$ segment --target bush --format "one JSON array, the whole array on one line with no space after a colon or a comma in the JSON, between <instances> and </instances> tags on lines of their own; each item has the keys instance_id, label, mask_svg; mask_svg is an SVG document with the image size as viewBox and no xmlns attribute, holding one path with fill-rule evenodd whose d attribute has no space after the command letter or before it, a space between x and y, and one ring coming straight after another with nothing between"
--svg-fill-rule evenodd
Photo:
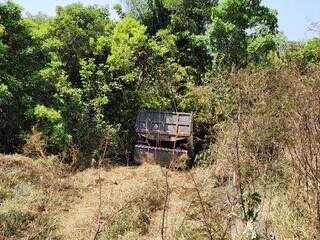
<instances>
[{"instance_id":1,"label":"bush","mask_svg":"<svg viewBox=\"0 0 320 240\"><path fill-rule=\"evenodd\" d=\"M29 157L37 158L41 157L45 157L46 153L47 141L47 137L40 132L33 128L31 133L25 138L25 143L23 147L23 154Z\"/></svg>"},{"instance_id":2,"label":"bush","mask_svg":"<svg viewBox=\"0 0 320 240\"><path fill-rule=\"evenodd\" d=\"M207 153L207 161L215 164L215 178L222 184L230 183L237 191L233 195L237 201L237 214L245 226L253 221L254 231L261 236L266 236L270 233L279 231L279 239L296 236L300 234L310 240L319 233L318 215L319 197L315 183L317 176L308 173L316 172L319 144L318 122L319 104L319 67L315 66L306 72L300 72L299 68L294 64L290 66L280 64L265 69L248 71L243 70L234 72L230 75L236 107L236 117L228 122L218 135L218 140ZM261 195L262 200L270 201L275 207L276 214L291 226L295 226L297 232L291 231L278 221L276 216L266 216L266 212L256 212L252 215L252 210L246 201L246 195L249 191ZM270 191L277 198L266 200L265 194ZM293 220L290 222L288 216L283 216L286 208ZM266 223L271 217L276 225ZM304 219L305 224L300 223L299 217ZM250 218L251 214L254 218Z\"/></svg>"}]
</instances>

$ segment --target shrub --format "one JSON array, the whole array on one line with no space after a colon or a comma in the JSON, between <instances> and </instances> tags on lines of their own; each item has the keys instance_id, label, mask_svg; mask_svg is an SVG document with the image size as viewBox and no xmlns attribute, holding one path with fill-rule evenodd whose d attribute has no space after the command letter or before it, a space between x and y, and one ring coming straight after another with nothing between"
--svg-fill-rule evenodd
<instances>
[{"instance_id":1,"label":"shrub","mask_svg":"<svg viewBox=\"0 0 320 240\"><path fill-rule=\"evenodd\" d=\"M282 64L259 70L247 70L235 71L231 74L230 79L234 90L233 94L236 105L236 117L228 122L227 126L219 132L216 144L212 145L208 161L215 160L215 177L223 184L228 183L232 185L236 191L232 195L237 201L237 216L244 222L244 226L253 221L254 231L261 236L266 236L273 231L279 231L279 238L285 240L286 236L296 240L299 233L307 239L311 239L319 233L318 214L320 204L317 183L317 176L311 173L316 173L319 143L318 123L319 103L319 67L315 66L307 71L301 72L295 64L288 65ZM266 222L270 217L266 217L266 212L258 211L249 204L246 193L250 192L260 194L263 202L269 190L276 198L268 200L275 206L275 213L297 231L290 231L290 227L285 229L282 223L276 220L277 216L270 216L275 225ZM284 216L285 209L289 210L292 222L288 216ZM299 216L304 219L305 224L300 223Z\"/></svg>"},{"instance_id":2,"label":"shrub","mask_svg":"<svg viewBox=\"0 0 320 240\"><path fill-rule=\"evenodd\" d=\"M62 117L60 112L54 109L46 107L42 105L37 105L34 110L34 114L38 122L36 128L40 131L46 136L47 140L47 147L50 152L55 153L59 153L67 150L68 145L72 139L71 135L67 133L64 126Z\"/></svg>"},{"instance_id":3,"label":"shrub","mask_svg":"<svg viewBox=\"0 0 320 240\"><path fill-rule=\"evenodd\" d=\"M40 157L45 157L46 153L47 141L47 137L40 132L33 128L31 133L25 138L25 143L23 147L23 154L29 157L39 158Z\"/></svg>"}]
</instances>

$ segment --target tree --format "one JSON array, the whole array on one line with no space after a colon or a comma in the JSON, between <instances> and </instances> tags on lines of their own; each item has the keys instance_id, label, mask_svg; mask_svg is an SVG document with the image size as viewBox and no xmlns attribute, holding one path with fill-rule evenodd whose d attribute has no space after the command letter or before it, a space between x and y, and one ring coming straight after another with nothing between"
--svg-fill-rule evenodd
<instances>
[{"instance_id":1,"label":"tree","mask_svg":"<svg viewBox=\"0 0 320 240\"><path fill-rule=\"evenodd\" d=\"M156 33L159 29L163 29L167 27L169 23L169 12L167 8L165 6L164 0L126 0L125 3L127 6L129 15L131 15L142 22L147 28L148 32L152 35L156 34Z\"/></svg>"},{"instance_id":2,"label":"tree","mask_svg":"<svg viewBox=\"0 0 320 240\"><path fill-rule=\"evenodd\" d=\"M233 65L237 67L244 67L251 61L257 60L257 56L266 56L268 52L275 49L276 45L274 42L273 37L277 32L277 17L275 12L266 7L261 5L261 0L225 0L218 5L212 8L212 24L209 29L209 37L211 52L213 56L214 66L217 67L221 66L229 68Z\"/></svg>"},{"instance_id":3,"label":"tree","mask_svg":"<svg viewBox=\"0 0 320 240\"><path fill-rule=\"evenodd\" d=\"M41 79L38 73L48 59L48 57L40 46L39 39L33 38L31 27L21 18L21 8L10 0L4 3L0 3L0 95L0 151L4 152L8 152L16 150L22 142L22 137L29 129L33 121L31 116L32 110L40 96L42 91L41 84Z\"/></svg>"},{"instance_id":4,"label":"tree","mask_svg":"<svg viewBox=\"0 0 320 240\"><path fill-rule=\"evenodd\" d=\"M79 86L80 82L80 59L93 57L94 54L90 45L95 39L104 34L108 34L109 13L106 8L91 6L85 7L80 4L73 4L65 7L57 7L57 15L55 18L49 31L50 41L55 44L52 46L54 51L63 63L67 63L64 67L68 75L69 79L75 86Z\"/></svg>"},{"instance_id":5,"label":"tree","mask_svg":"<svg viewBox=\"0 0 320 240\"><path fill-rule=\"evenodd\" d=\"M208 26L211 21L211 8L216 5L218 1L214 0L165 0L165 6L170 12L170 28L172 28L173 32L189 31L190 33L198 35L200 34L204 34Z\"/></svg>"},{"instance_id":6,"label":"tree","mask_svg":"<svg viewBox=\"0 0 320 240\"><path fill-rule=\"evenodd\" d=\"M46 67L41 70L41 77L51 85L52 92L49 96L51 101L37 107L35 113L39 130L47 135L49 144L54 153L65 151L68 153L71 143L77 147L80 153L80 164L87 165L98 154L100 141L103 137L107 122L103 114L104 108L109 101L108 96L111 89L109 82L111 77L106 59L111 51L108 41L112 31L113 25L108 16L108 11L104 8L93 6L86 7L79 4L74 4L57 8L57 16L50 23L43 37L43 46L50 51L51 61ZM40 117L43 116L51 116L50 112L60 116L58 120L52 120L48 117Z\"/></svg>"},{"instance_id":7,"label":"tree","mask_svg":"<svg viewBox=\"0 0 320 240\"><path fill-rule=\"evenodd\" d=\"M172 34L176 36L176 46L178 50L175 56L176 61L180 64L185 67L189 66L195 69L194 74L197 74L197 81L200 82L208 65L209 59L209 55L207 54L206 43L203 36L206 32L207 28L211 21L211 7L217 4L218 0L159 0L155 1L151 0L127 0L128 12L147 26L147 30L150 35L156 36L158 31L161 31L167 29Z\"/></svg>"},{"instance_id":8,"label":"tree","mask_svg":"<svg viewBox=\"0 0 320 240\"><path fill-rule=\"evenodd\" d=\"M120 70L125 73L125 72L129 73L132 68L135 64L136 60L136 51L143 46L147 39L145 34L146 28L140 24L137 20L129 16L127 16L120 22L114 27L113 33L110 39L111 49L111 53L108 57L108 62L110 65L111 69L116 70Z\"/></svg>"},{"instance_id":9,"label":"tree","mask_svg":"<svg viewBox=\"0 0 320 240\"><path fill-rule=\"evenodd\" d=\"M107 127L112 133L121 130L133 134L127 130L132 128L133 124L131 120L135 118L137 108L135 106L140 102L135 99L135 87L139 74L138 68L139 54L147 41L146 28L131 16L126 16L117 23L111 21L103 8L92 6L85 7L80 4L75 4L65 7L58 7L57 15L49 24L47 31L43 31L43 46L50 51L51 61L46 67L41 70L41 77L51 84L52 93L48 94L49 102L38 104L34 115L37 121L37 129L46 135L51 152L55 153L64 151L68 152L71 144L79 149L80 165L88 165L92 159L97 157L100 153L99 145ZM116 139L125 143L130 141L130 136L123 139ZM60 116L52 120L51 116ZM123 155L117 153L117 159ZM109 141L115 142L113 138Z\"/></svg>"},{"instance_id":10,"label":"tree","mask_svg":"<svg viewBox=\"0 0 320 240\"><path fill-rule=\"evenodd\" d=\"M171 31L171 32L177 36L176 44L178 49L176 56L177 61L183 66L189 66L195 69L196 80L199 84L201 82L207 67L209 67L210 57L207 53L207 43L204 36L211 21L211 8L216 5L218 1L214 0L166 0L165 5L170 11L170 23L168 27Z\"/></svg>"},{"instance_id":11,"label":"tree","mask_svg":"<svg viewBox=\"0 0 320 240\"><path fill-rule=\"evenodd\" d=\"M312 33L316 34L316 36L320 36L320 22L314 22L310 25L309 30L309 31L314 32Z\"/></svg>"},{"instance_id":12,"label":"tree","mask_svg":"<svg viewBox=\"0 0 320 240\"><path fill-rule=\"evenodd\" d=\"M26 14L27 18L25 19L30 19L32 21L37 24L41 24L47 21L50 17L44 13L40 11L40 12L36 13L38 14L33 14L29 12L26 12Z\"/></svg>"}]
</instances>

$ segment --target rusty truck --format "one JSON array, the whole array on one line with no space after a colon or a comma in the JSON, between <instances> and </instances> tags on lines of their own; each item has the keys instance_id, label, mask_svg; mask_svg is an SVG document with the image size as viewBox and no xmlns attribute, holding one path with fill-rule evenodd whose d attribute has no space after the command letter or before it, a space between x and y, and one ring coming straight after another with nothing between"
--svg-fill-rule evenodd
<instances>
[{"instance_id":1,"label":"rusty truck","mask_svg":"<svg viewBox=\"0 0 320 240\"><path fill-rule=\"evenodd\" d=\"M136 163L140 163L145 162L154 163L169 167L190 167L193 159L193 128L192 113L176 112L143 111L139 111L136 121L135 128L138 138L134 148L134 159Z\"/></svg>"}]
</instances>

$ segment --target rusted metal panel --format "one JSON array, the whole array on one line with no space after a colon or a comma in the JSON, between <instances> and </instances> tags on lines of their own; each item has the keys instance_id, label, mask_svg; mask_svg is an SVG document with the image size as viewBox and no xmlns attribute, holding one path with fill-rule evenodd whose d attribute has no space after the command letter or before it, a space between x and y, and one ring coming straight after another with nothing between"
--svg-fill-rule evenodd
<instances>
[{"instance_id":1,"label":"rusted metal panel","mask_svg":"<svg viewBox=\"0 0 320 240\"><path fill-rule=\"evenodd\" d=\"M192 134L192 114L190 113L161 112L150 111L143 111L138 114L135 127L136 132L146 138L154 140L163 141L172 141L184 139L189 138Z\"/></svg>"},{"instance_id":2,"label":"rusted metal panel","mask_svg":"<svg viewBox=\"0 0 320 240\"><path fill-rule=\"evenodd\" d=\"M154 147L142 145L135 145L134 154L135 162L140 163L146 162L156 164L158 164L162 166L176 166L182 163L185 165L185 162L189 159L188 152L187 150L176 149L176 150L171 149L167 148Z\"/></svg>"}]
</instances>

